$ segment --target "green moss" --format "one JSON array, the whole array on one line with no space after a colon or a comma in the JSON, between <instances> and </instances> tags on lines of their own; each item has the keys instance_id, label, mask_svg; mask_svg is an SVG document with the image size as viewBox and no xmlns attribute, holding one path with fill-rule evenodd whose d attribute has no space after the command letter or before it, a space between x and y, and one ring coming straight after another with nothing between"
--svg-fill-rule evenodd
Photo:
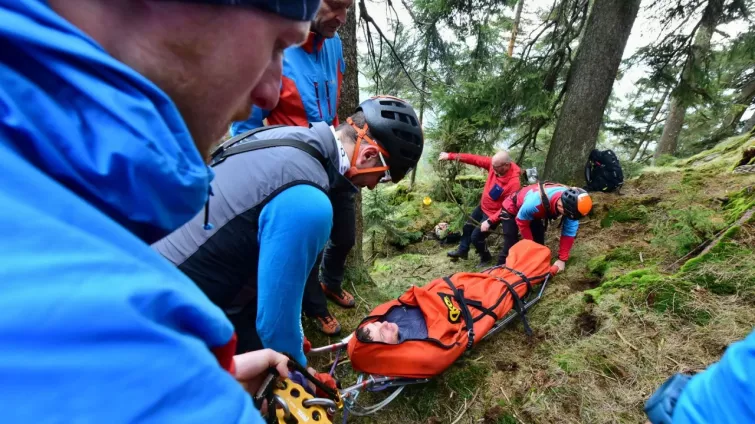
<instances>
[{"instance_id":1,"label":"green moss","mask_svg":"<svg viewBox=\"0 0 755 424\"><path fill-rule=\"evenodd\" d=\"M730 196L728 201L725 206L727 220L731 223L737 220L747 211L755 206L755 187L750 186L739 191Z\"/></svg>"},{"instance_id":2,"label":"green moss","mask_svg":"<svg viewBox=\"0 0 755 424\"><path fill-rule=\"evenodd\" d=\"M605 275L609 268L609 264L606 259L607 259L607 255L601 255L588 261L587 267L590 274L595 276L602 277Z\"/></svg>"},{"instance_id":3,"label":"green moss","mask_svg":"<svg viewBox=\"0 0 755 424\"><path fill-rule=\"evenodd\" d=\"M632 271L613 280L605 282L600 287L585 292L593 295L594 299L598 300L601 294L607 290L621 288L646 288L649 286L657 284L668 278L660 274L655 269L649 268Z\"/></svg>"},{"instance_id":4,"label":"green moss","mask_svg":"<svg viewBox=\"0 0 755 424\"><path fill-rule=\"evenodd\" d=\"M659 156L655 161L656 166L664 166L672 164L676 159L674 156L666 154Z\"/></svg>"},{"instance_id":5,"label":"green moss","mask_svg":"<svg viewBox=\"0 0 755 424\"><path fill-rule=\"evenodd\" d=\"M606 261L612 262L625 263L624 264L636 262L638 260L638 256L634 249L630 246L620 246L610 251L605 257Z\"/></svg>"},{"instance_id":6,"label":"green moss","mask_svg":"<svg viewBox=\"0 0 755 424\"><path fill-rule=\"evenodd\" d=\"M474 174L467 175L460 175L455 178L456 181L467 187L484 185L486 181L487 177L486 175Z\"/></svg>"},{"instance_id":7,"label":"green moss","mask_svg":"<svg viewBox=\"0 0 755 424\"><path fill-rule=\"evenodd\" d=\"M604 228L610 227L615 222L622 223L636 221L645 222L647 217L647 209L641 205L632 205L634 206L624 209L611 209L601 221L601 227Z\"/></svg>"},{"instance_id":8,"label":"green moss","mask_svg":"<svg viewBox=\"0 0 755 424\"><path fill-rule=\"evenodd\" d=\"M630 198L612 205L607 213L601 220L601 228L609 227L615 222L623 223L626 222L646 222L648 218L648 207L657 204L662 199L652 196L637 198Z\"/></svg>"},{"instance_id":9,"label":"green moss","mask_svg":"<svg viewBox=\"0 0 755 424\"><path fill-rule=\"evenodd\" d=\"M702 167L719 168L726 167L734 164L741 155L741 151L755 144L755 139L748 134L729 138L719 143L712 148L704 151L685 159L680 160L675 163L679 166L694 166L697 170Z\"/></svg>"}]
</instances>

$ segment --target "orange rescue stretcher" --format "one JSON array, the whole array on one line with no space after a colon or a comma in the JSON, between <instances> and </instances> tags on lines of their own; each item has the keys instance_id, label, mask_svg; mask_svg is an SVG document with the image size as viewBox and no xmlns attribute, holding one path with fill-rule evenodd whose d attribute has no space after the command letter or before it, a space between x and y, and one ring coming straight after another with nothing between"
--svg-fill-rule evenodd
<instances>
[{"instance_id":1,"label":"orange rescue stretcher","mask_svg":"<svg viewBox=\"0 0 755 424\"><path fill-rule=\"evenodd\" d=\"M414 339L395 344L358 340L353 334L338 343L310 350L309 355L336 353L330 371L333 375L343 353L347 351L353 369L360 373L355 384L339 391L344 407L344 423L349 413L358 416L370 415L382 409L398 396L406 385L423 383L447 369L453 362L480 342L497 333L516 318L522 320L526 333L532 334L526 319L526 311L541 299L550 278L557 270L550 266L551 253L548 248L528 240L522 240L511 249L505 265L493 267L478 273L457 273L448 277L439 278L422 287L413 286L397 299L378 306L360 323L359 327L381 319L394 307L401 306L419 307L427 325L428 335L426 339ZM387 391L394 390L381 401L368 406L358 401L361 393Z\"/></svg>"}]
</instances>

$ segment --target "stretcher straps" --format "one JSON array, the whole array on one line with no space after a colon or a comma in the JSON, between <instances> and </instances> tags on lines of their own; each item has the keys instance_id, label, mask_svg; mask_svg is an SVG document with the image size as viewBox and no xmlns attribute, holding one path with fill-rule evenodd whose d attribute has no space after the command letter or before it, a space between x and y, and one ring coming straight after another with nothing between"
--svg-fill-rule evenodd
<instances>
[{"instance_id":1,"label":"stretcher straps","mask_svg":"<svg viewBox=\"0 0 755 424\"><path fill-rule=\"evenodd\" d=\"M522 321L525 332L530 337L533 333L528 323L527 319L525 315L526 311L523 306L523 303L520 297L514 289L511 284L504 279L498 277L494 277L498 280L502 282L506 285L514 300L514 304L513 306ZM527 280L528 288L530 287L529 283Z\"/></svg>"},{"instance_id":2,"label":"stretcher straps","mask_svg":"<svg viewBox=\"0 0 755 424\"><path fill-rule=\"evenodd\" d=\"M491 308L486 308L480 301L468 299L464 299L467 305L476 309L482 313L476 318L474 318L474 323L486 316L490 316L496 322L499 318L493 311ZM463 294L463 290L461 290L462 296Z\"/></svg>"},{"instance_id":3,"label":"stretcher straps","mask_svg":"<svg viewBox=\"0 0 755 424\"><path fill-rule=\"evenodd\" d=\"M505 265L501 266L507 270L508 270L513 273L519 277L526 283L527 287L527 291L525 294L526 297L532 290L533 288L531 281L525 274L520 271L516 270Z\"/></svg>"},{"instance_id":4,"label":"stretcher straps","mask_svg":"<svg viewBox=\"0 0 755 424\"><path fill-rule=\"evenodd\" d=\"M468 342L466 348L468 350L473 346L474 342L474 322L471 316L471 314L466 304L464 297L454 285L449 277L443 277L443 279L448 285L454 294L454 296L458 303L461 309L464 320L467 327L468 333Z\"/></svg>"}]
</instances>

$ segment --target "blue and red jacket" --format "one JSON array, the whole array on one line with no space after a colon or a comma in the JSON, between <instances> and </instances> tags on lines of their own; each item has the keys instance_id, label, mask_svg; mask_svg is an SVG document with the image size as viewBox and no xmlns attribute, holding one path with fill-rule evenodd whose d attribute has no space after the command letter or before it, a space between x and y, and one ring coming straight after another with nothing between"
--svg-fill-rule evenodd
<instances>
[{"instance_id":1,"label":"blue and red jacket","mask_svg":"<svg viewBox=\"0 0 755 424\"><path fill-rule=\"evenodd\" d=\"M539 187L536 183L525 187L504 200L503 207L509 214L516 217L516 221L523 238L532 240L533 238L530 226L531 221L546 219L546 213ZM577 233L579 221L564 217L560 239L559 254L559 260L567 261ZM553 185L545 184L546 196L550 204L550 209L555 218L557 214L556 202L569 187L559 185Z\"/></svg>"},{"instance_id":2,"label":"blue and red jacket","mask_svg":"<svg viewBox=\"0 0 755 424\"><path fill-rule=\"evenodd\" d=\"M341 41L338 35L328 39L312 31L304 44L286 49L284 53L283 70L280 99L278 105L273 110L265 110L254 106L249 120L234 122L231 127L232 136L263 126L266 118L268 125L280 125L308 127L311 122L324 122L338 127L337 109L340 99L342 81L345 70Z\"/></svg>"}]
</instances>

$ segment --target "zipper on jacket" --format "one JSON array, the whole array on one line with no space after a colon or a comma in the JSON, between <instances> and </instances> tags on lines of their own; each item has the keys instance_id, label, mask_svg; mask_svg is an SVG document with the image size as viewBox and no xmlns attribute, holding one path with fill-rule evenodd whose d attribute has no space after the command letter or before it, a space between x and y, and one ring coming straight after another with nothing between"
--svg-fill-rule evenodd
<instances>
[{"instance_id":1,"label":"zipper on jacket","mask_svg":"<svg viewBox=\"0 0 755 424\"><path fill-rule=\"evenodd\" d=\"M325 83L326 91L326 97L328 105L328 111L329 117L332 116L331 103L330 98L329 94L330 95L329 83L326 79Z\"/></svg>"},{"instance_id":2,"label":"zipper on jacket","mask_svg":"<svg viewBox=\"0 0 755 424\"><path fill-rule=\"evenodd\" d=\"M321 105L319 94L319 87L318 82L314 82L315 95L317 102L318 109L321 121L323 119L323 115Z\"/></svg>"}]
</instances>

